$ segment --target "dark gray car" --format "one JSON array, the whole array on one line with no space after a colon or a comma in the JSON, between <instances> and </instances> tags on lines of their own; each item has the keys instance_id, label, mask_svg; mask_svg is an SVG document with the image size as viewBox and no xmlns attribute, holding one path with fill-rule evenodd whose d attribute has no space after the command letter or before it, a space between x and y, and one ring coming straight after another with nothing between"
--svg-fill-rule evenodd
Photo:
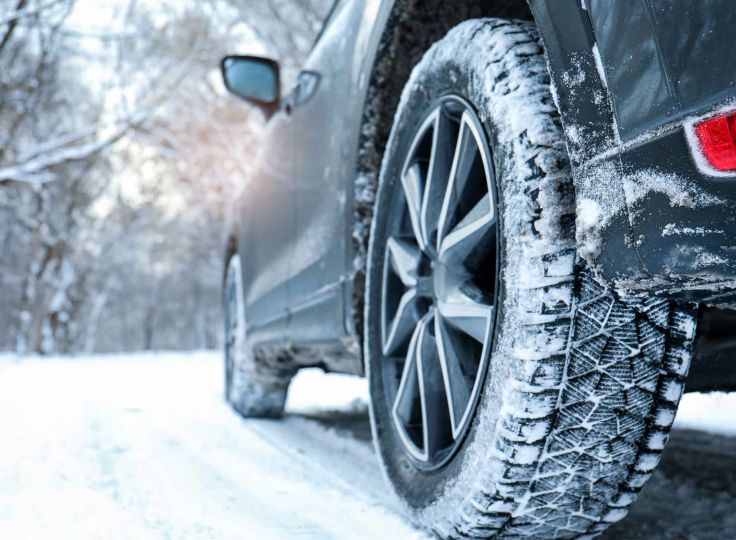
<instances>
[{"instance_id":1,"label":"dark gray car","mask_svg":"<svg viewBox=\"0 0 736 540\"><path fill-rule=\"evenodd\" d=\"M228 241L226 283L226 397L242 416L280 416L290 379L303 366L368 376L373 434L389 482L416 521L442 538L590 538L622 518L658 463L684 389L710 390L736 388L736 371L731 364L736 284L733 206L736 174L736 54L729 41L736 13L729 1L479 0L337 0L293 90L282 97L277 63L267 59L233 56L222 60L227 88L261 108L268 118L256 167L240 206L240 225Z\"/></svg>"}]
</instances>

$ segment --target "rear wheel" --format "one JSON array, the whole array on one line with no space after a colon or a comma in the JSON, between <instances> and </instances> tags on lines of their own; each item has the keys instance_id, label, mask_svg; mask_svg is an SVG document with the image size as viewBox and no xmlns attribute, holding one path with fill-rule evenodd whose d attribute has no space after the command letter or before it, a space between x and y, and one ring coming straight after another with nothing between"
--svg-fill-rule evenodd
<instances>
[{"instance_id":1,"label":"rear wheel","mask_svg":"<svg viewBox=\"0 0 736 540\"><path fill-rule=\"evenodd\" d=\"M369 252L365 346L374 436L388 480L418 522L445 538L575 538L599 534L610 523L622 518L658 460L678 403L689 362L694 326L692 315L664 300L626 302L601 286L577 263L574 236L574 193L560 121L550 93L548 74L539 37L531 24L490 19L465 22L434 46L415 69L405 89L384 158Z\"/></svg>"},{"instance_id":2,"label":"rear wheel","mask_svg":"<svg viewBox=\"0 0 736 540\"><path fill-rule=\"evenodd\" d=\"M259 369L253 358L246 339L245 313L240 258L238 254L233 254L228 261L223 295L225 342L224 353L225 381L225 398L239 414L245 417L279 417L283 412L290 378L276 377L264 368Z\"/></svg>"},{"instance_id":3,"label":"rear wheel","mask_svg":"<svg viewBox=\"0 0 736 540\"><path fill-rule=\"evenodd\" d=\"M381 289L380 326L383 369L388 383L385 387L391 394L391 418L402 442L418 467L429 469L440 467L452 456L462 440L473 414L493 344L493 330L499 266L497 206L492 160L482 125L472 105L459 95L447 94L432 103L414 136L399 175L401 183L388 210Z\"/></svg>"}]
</instances>

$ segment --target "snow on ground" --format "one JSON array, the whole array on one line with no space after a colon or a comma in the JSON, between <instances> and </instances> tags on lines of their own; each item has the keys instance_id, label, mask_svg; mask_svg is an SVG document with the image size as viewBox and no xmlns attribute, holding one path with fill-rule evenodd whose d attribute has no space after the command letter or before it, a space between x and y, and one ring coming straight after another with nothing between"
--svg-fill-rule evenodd
<instances>
[{"instance_id":1,"label":"snow on ground","mask_svg":"<svg viewBox=\"0 0 736 540\"><path fill-rule=\"evenodd\" d=\"M295 384L289 402L289 415L282 421L242 421L221 400L221 367L219 354L204 353L189 355L133 355L126 357L97 357L0 360L0 539L56 538L93 539L218 538L422 538L400 516L386 489L369 441L320 422L318 416L341 417L365 413L365 382L349 377L324 377L308 371Z\"/></svg>"},{"instance_id":2,"label":"snow on ground","mask_svg":"<svg viewBox=\"0 0 736 540\"><path fill-rule=\"evenodd\" d=\"M684 395L676 417L675 426L679 428L696 429L716 434L736 436L736 393L695 393Z\"/></svg>"},{"instance_id":3,"label":"snow on ground","mask_svg":"<svg viewBox=\"0 0 736 540\"><path fill-rule=\"evenodd\" d=\"M323 374L315 369L301 373L290 389L287 415L282 421L242 420L222 401L220 354L213 353L15 359L0 356L0 539L140 539L317 538L322 539L385 538L408 539L424 537L404 520L385 486L371 446L365 381L353 377ZM615 526L604 538L622 540L665 538L709 540L735 537L736 527L736 439L724 435L736 435L736 394L691 395L685 395L673 435L662 463L627 519Z\"/></svg>"}]
</instances>

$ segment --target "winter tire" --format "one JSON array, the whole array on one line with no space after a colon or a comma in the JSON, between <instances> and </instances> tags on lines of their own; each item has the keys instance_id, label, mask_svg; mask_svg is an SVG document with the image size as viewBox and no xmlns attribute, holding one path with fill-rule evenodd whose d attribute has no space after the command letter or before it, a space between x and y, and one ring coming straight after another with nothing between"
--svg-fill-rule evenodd
<instances>
[{"instance_id":1,"label":"winter tire","mask_svg":"<svg viewBox=\"0 0 736 540\"><path fill-rule=\"evenodd\" d=\"M694 314L666 300L625 300L601 286L577 261L574 237L574 192L560 120L550 92L550 83L541 42L532 24L495 19L464 22L435 44L418 64L404 90L383 161L370 243L366 308L365 349L374 437L387 479L414 519L442 538L580 538L597 536L611 523L621 519L658 462L678 404L689 365L694 328Z\"/></svg>"},{"instance_id":2,"label":"winter tire","mask_svg":"<svg viewBox=\"0 0 736 540\"><path fill-rule=\"evenodd\" d=\"M275 377L259 368L253 360L246 340L245 315L240 257L236 254L230 258L227 265L224 292L225 358L225 398L239 414L245 417L277 417L282 414L286 400L289 378Z\"/></svg>"}]
</instances>

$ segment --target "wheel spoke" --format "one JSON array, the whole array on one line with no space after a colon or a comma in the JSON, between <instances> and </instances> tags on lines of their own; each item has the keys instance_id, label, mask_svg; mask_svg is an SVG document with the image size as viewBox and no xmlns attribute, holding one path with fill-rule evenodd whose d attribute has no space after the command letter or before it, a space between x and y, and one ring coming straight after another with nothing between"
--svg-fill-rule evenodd
<instances>
[{"instance_id":1,"label":"wheel spoke","mask_svg":"<svg viewBox=\"0 0 736 540\"><path fill-rule=\"evenodd\" d=\"M397 351L404 344L411 334L417 323L420 317L417 304L417 300L416 289L410 287L402 296L395 314L393 318L385 330L383 350L384 355L390 355Z\"/></svg>"},{"instance_id":2,"label":"wheel spoke","mask_svg":"<svg viewBox=\"0 0 736 540\"><path fill-rule=\"evenodd\" d=\"M400 279L404 286L409 287L415 286L417 281L417 275L420 259L420 252L418 248L413 242L402 239L392 237L387 240L387 251L392 269Z\"/></svg>"},{"instance_id":3,"label":"wheel spoke","mask_svg":"<svg viewBox=\"0 0 736 540\"><path fill-rule=\"evenodd\" d=\"M443 195L446 191L451 169L451 164L457 143L456 126L443 109L439 109L434 121L432 142L428 173L422 201L421 213L422 233L427 246L435 246L438 223L442 208Z\"/></svg>"},{"instance_id":4,"label":"wheel spoke","mask_svg":"<svg viewBox=\"0 0 736 540\"><path fill-rule=\"evenodd\" d=\"M424 189L423 182L423 174L420 164L414 162L406 171L402 178L402 184L406 200L413 232L416 240L421 249L424 250L426 244L423 235L421 224L421 209Z\"/></svg>"},{"instance_id":5,"label":"wheel spoke","mask_svg":"<svg viewBox=\"0 0 736 540\"><path fill-rule=\"evenodd\" d=\"M460 125L446 187L442 202L438 224L438 240L437 246L439 250L439 243L446 233L451 224L455 207L464 187L464 184L468 174L468 166L477 154L477 148L464 113Z\"/></svg>"},{"instance_id":6,"label":"wheel spoke","mask_svg":"<svg viewBox=\"0 0 736 540\"><path fill-rule=\"evenodd\" d=\"M417 327L418 336L415 349L421 401L423 437L424 450L429 459L451 440L451 425L442 372L439 361L435 337L430 334L429 328L433 326L434 313L429 313L420 322Z\"/></svg>"},{"instance_id":7,"label":"wheel spoke","mask_svg":"<svg viewBox=\"0 0 736 540\"><path fill-rule=\"evenodd\" d=\"M440 258L449 262L454 261L461 263L466 260L473 249L483 244L494 233L495 215L490 194L486 193L467 214L441 241L439 249Z\"/></svg>"},{"instance_id":8,"label":"wheel spoke","mask_svg":"<svg viewBox=\"0 0 736 540\"><path fill-rule=\"evenodd\" d=\"M480 343L485 343L493 311L493 306L485 303L479 290L473 286L466 283L463 287L459 287L443 301L438 302L438 308L444 320L457 329L473 338Z\"/></svg>"},{"instance_id":9,"label":"wheel spoke","mask_svg":"<svg viewBox=\"0 0 736 540\"><path fill-rule=\"evenodd\" d=\"M454 337L441 316L438 312L435 316L435 334L439 358L452 427L452 437L457 439L462 423L463 417L469 403L472 390L472 384L463 368L463 360L459 354L468 355L467 349L458 351Z\"/></svg>"},{"instance_id":10,"label":"wheel spoke","mask_svg":"<svg viewBox=\"0 0 736 540\"><path fill-rule=\"evenodd\" d=\"M411 354L407 354L402 373L401 379L393 406L393 414L402 429L414 422L413 413L415 403L420 399L419 393L420 391L419 387L415 348L415 343L416 339L413 337L409 349Z\"/></svg>"}]
</instances>

